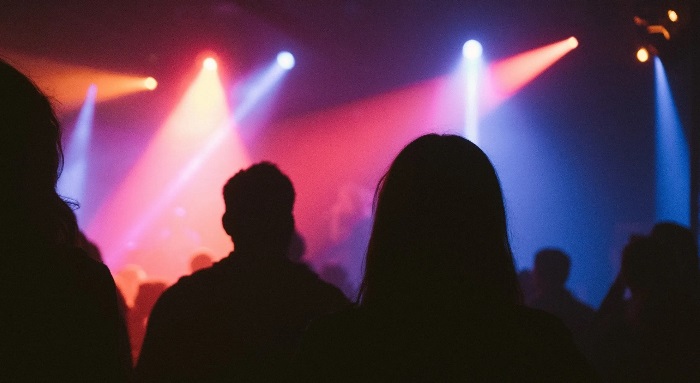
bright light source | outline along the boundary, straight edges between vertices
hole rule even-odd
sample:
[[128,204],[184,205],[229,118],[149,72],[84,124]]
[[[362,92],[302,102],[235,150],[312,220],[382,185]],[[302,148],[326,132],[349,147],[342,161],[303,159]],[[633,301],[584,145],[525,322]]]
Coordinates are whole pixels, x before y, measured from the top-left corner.
[[295,59],[293,55],[289,52],[285,51],[281,51],[277,56],[277,61],[278,65],[284,69],[288,69],[286,70],[292,69],[295,65]]
[[675,22],[678,20],[678,14],[673,10],[668,10],[668,16],[670,20],[670,21]]
[[643,47],[637,51],[636,56],[639,61],[643,63],[648,61],[649,57],[649,53],[647,49]]
[[216,70],[218,66],[216,60],[210,56],[203,61],[203,67],[208,70],[212,71]]
[[578,47],[579,43],[577,39],[573,36],[568,39],[567,40],[568,45],[573,49],[577,47]]
[[152,77],[149,77],[144,80],[144,85],[146,89],[150,90],[154,90],[157,88],[158,84],[158,83],[156,79]]
[[478,41],[474,40],[468,40],[463,46],[463,56],[469,59],[474,59],[479,58],[482,54],[483,50],[482,46]]

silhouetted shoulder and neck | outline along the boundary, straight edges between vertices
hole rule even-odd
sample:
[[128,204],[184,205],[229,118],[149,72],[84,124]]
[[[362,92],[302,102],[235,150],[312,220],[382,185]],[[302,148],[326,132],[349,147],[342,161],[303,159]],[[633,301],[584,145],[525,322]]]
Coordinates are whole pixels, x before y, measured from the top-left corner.
[[535,265],[533,275],[535,290],[535,296],[527,304],[528,306],[545,311],[561,319],[574,336],[579,345],[584,344],[595,314],[594,310],[574,297],[565,285],[569,276],[571,261],[568,255],[559,249],[547,248],[539,251],[535,256]]
[[515,269],[508,240],[503,198],[496,172],[487,157],[476,145],[458,136],[441,136],[432,134],[418,138],[401,151],[378,186],[375,219],[368,248],[359,308],[322,319],[311,326],[303,341],[298,357],[300,379],[307,381],[585,381],[592,379],[591,372],[561,321],[546,313],[522,307]]
[[71,209],[56,192],[55,187],[60,172],[62,160],[59,125],[48,100],[28,78],[6,63],[0,60],[0,149],[0,177],[3,183],[0,198],[0,287],[0,380],[9,381],[128,381],[131,371],[126,330],[118,309],[116,289],[108,269],[78,248],[79,243],[77,223]]
[[229,180],[223,189],[226,208],[222,223],[235,244],[235,251],[211,267],[182,278],[164,293],[153,309],[137,368],[137,376],[144,381],[278,381],[289,377],[290,363],[303,331],[311,320],[350,305],[337,288],[323,282],[303,264],[292,262],[287,256],[294,227],[292,212],[295,196],[291,181],[272,164],[262,163],[241,171]]

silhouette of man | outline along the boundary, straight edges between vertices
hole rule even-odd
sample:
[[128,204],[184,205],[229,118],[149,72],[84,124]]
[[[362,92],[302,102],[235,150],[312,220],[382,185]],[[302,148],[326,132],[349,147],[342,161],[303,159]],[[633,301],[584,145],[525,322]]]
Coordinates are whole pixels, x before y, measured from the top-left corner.
[[349,303],[338,289],[322,281],[304,265],[289,261],[287,254],[294,228],[293,208],[295,193],[291,182],[274,164],[262,162],[239,172],[226,183],[223,192],[226,208],[222,221],[224,229],[232,238],[235,248],[234,252],[211,267],[182,278],[162,295],[152,311],[137,368],[137,378],[147,381],[277,381],[287,378],[291,360],[302,333],[309,321],[324,314],[344,308]]
[[570,269],[570,257],[561,250],[547,248],[536,253],[534,270],[532,275],[535,289],[535,297],[529,302],[529,306],[548,312],[560,318],[573,334],[579,346],[582,339],[592,322],[595,313],[593,309],[579,301],[566,289],[565,284],[568,278]]

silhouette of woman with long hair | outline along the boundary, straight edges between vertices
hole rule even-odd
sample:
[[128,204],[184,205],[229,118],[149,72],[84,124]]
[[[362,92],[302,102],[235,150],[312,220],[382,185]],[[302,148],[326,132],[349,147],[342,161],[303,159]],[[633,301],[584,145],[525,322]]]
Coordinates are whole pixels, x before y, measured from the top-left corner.
[[570,335],[561,322],[545,313],[523,307],[507,233],[506,217],[501,189],[495,170],[486,155],[474,144],[459,136],[428,134],[417,139],[401,150],[377,188],[375,217],[368,249],[358,308],[320,320],[310,327],[299,354],[301,377],[310,381],[448,381],[469,379],[475,381],[566,381],[590,379],[590,369],[575,347]]
[[107,268],[89,257],[77,247],[78,227],[72,210],[57,193],[55,187],[62,167],[61,133],[58,121],[49,101],[27,77],[0,59],[0,178],[2,182],[0,193],[0,318],[0,381],[124,381],[129,378],[130,370],[128,339],[118,311],[115,285]]

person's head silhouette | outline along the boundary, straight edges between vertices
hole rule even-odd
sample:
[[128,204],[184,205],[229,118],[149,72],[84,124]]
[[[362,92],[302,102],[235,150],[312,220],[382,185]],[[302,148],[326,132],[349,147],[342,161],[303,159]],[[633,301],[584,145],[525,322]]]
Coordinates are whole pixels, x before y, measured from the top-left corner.
[[291,181],[273,164],[266,162],[262,162],[240,171],[229,180],[224,187],[223,192],[226,210],[222,218],[223,227],[232,238],[236,250],[261,252],[278,255],[286,256],[294,229],[293,207],[295,199],[295,193]]
[[4,137],[0,141],[0,177],[3,181],[3,186],[0,196],[0,208],[9,222],[2,222],[4,227],[13,227],[11,232],[4,230],[12,238],[31,236],[34,242],[57,244],[72,244],[76,241],[77,231],[77,224],[71,210],[54,189],[62,168],[61,129],[48,98],[24,75],[4,61],[0,60],[0,133]]
[[535,264],[533,274],[536,287],[540,292],[558,290],[563,288],[568,278],[570,270],[570,260],[569,256],[559,249],[547,248],[539,251],[535,257]]
[[459,136],[429,134],[416,139],[401,151],[380,183],[377,190],[375,219],[368,248],[364,277],[361,288],[361,305],[423,302],[441,299],[456,301],[484,302],[514,304],[521,299],[513,260],[507,234],[506,219],[501,188],[494,168],[485,154],[474,144]]

